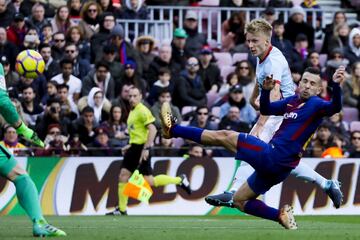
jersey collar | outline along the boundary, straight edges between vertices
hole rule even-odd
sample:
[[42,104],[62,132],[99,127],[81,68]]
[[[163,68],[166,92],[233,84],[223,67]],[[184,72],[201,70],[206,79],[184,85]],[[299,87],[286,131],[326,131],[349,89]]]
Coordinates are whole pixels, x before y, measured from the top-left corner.
[[273,47],[274,46],[270,45],[266,53],[264,58],[261,60],[259,57],[259,64],[263,63],[267,58],[273,48]]

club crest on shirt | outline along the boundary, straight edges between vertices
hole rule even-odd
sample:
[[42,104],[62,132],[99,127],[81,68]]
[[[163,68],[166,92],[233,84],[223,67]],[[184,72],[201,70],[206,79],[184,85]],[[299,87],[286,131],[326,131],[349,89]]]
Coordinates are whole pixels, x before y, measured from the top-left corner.
[[284,119],[290,119],[288,118],[295,119],[296,119],[298,115],[298,114],[294,112],[289,112],[291,113],[285,113],[284,115]]

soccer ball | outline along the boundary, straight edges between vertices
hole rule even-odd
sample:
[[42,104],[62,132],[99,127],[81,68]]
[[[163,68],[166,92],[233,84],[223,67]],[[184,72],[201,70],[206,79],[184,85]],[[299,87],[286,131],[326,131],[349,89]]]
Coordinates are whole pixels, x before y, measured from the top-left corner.
[[32,79],[36,78],[41,74],[42,74],[45,68],[45,63],[41,55],[37,51],[33,50],[24,50],[17,55],[15,67],[16,71],[22,76],[26,78],[30,78]]

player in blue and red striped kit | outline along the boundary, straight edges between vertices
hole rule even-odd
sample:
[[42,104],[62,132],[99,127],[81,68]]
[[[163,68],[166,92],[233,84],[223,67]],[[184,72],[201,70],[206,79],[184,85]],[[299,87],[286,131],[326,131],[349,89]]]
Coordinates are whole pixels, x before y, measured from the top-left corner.
[[345,78],[345,67],[339,67],[333,77],[333,101],[324,101],[318,96],[322,90],[320,74],[319,70],[315,68],[306,68],[299,85],[299,94],[274,102],[270,102],[270,91],[275,85],[275,81],[271,75],[267,77],[262,86],[260,101],[260,110],[262,115],[271,115],[284,116],[284,120],[272,140],[268,143],[248,134],[225,130],[213,131],[177,125],[172,116],[169,104],[162,104],[161,114],[164,137],[182,137],[200,143],[208,145],[222,146],[231,151],[237,153],[235,158],[246,161],[256,170],[237,191],[233,198],[233,206],[246,213],[266,219],[277,221],[287,229],[298,229],[290,206],[286,205],[279,210],[268,206],[256,198],[267,191],[273,186],[285,180],[293,169],[298,165],[306,144],[322,121],[323,117],[333,115],[341,110],[341,89],[339,85]]

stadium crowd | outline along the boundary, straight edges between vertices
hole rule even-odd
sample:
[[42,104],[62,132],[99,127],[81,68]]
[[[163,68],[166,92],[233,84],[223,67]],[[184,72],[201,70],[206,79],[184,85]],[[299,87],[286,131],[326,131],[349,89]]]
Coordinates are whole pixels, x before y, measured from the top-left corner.
[[[128,141],[126,120],[130,110],[128,99],[129,88],[137,86],[156,119],[155,125],[160,128],[160,107],[163,102],[171,102],[172,111],[182,124],[209,129],[231,129],[237,131],[248,132],[259,115],[252,106],[258,100],[251,97],[256,78],[254,69],[256,62],[247,49],[244,35],[245,15],[241,10],[232,12],[230,18],[223,17],[221,32],[222,47],[209,43],[205,34],[198,32],[198,26],[202,21],[196,11],[188,10],[185,15],[183,28],[178,28],[178,18],[174,23],[173,39],[168,42],[145,35],[125,37],[124,27],[116,22],[117,19],[149,19],[148,5],[163,5],[164,1],[125,0],[116,2],[111,0],[85,1],[75,0],[39,1],[25,0],[0,0],[0,62],[4,65],[6,83],[11,99],[24,120],[46,143],[45,149],[32,149],[20,143],[15,130],[1,121],[3,143],[17,155],[33,153],[44,156],[90,155],[94,156],[121,155],[121,149]],[[300,6],[293,6],[291,1],[266,0],[230,0],[220,2],[220,7],[267,7],[260,15],[273,25],[272,44],[281,50],[287,58],[296,86],[304,69],[309,66],[321,68],[324,89],[320,96],[330,101],[332,93],[328,83],[336,68],[343,64],[347,69],[347,79],[343,84],[345,112],[332,116],[321,125],[308,147],[307,157],[360,157],[360,126],[359,122],[360,98],[360,28],[356,25],[349,25],[344,11],[335,12],[332,22],[321,28],[322,14],[316,14],[317,28],[311,25],[313,15],[305,13],[304,8],[321,8],[314,0],[304,0]],[[27,79],[18,75],[15,70],[15,60],[18,53],[25,49],[35,49],[41,54],[46,64],[45,72],[36,79]],[[161,149],[155,150],[157,154],[175,153],[169,149],[190,145],[192,151],[194,146],[179,139],[162,139],[159,130],[156,145]],[[197,6],[198,0],[186,1],[166,1],[167,5]],[[212,149],[200,153],[215,156],[228,156],[224,150]],[[289,18],[285,21],[284,16],[276,14],[276,7],[289,7]],[[223,56],[231,58],[230,63],[225,61]],[[320,47],[315,43],[323,42]]]

